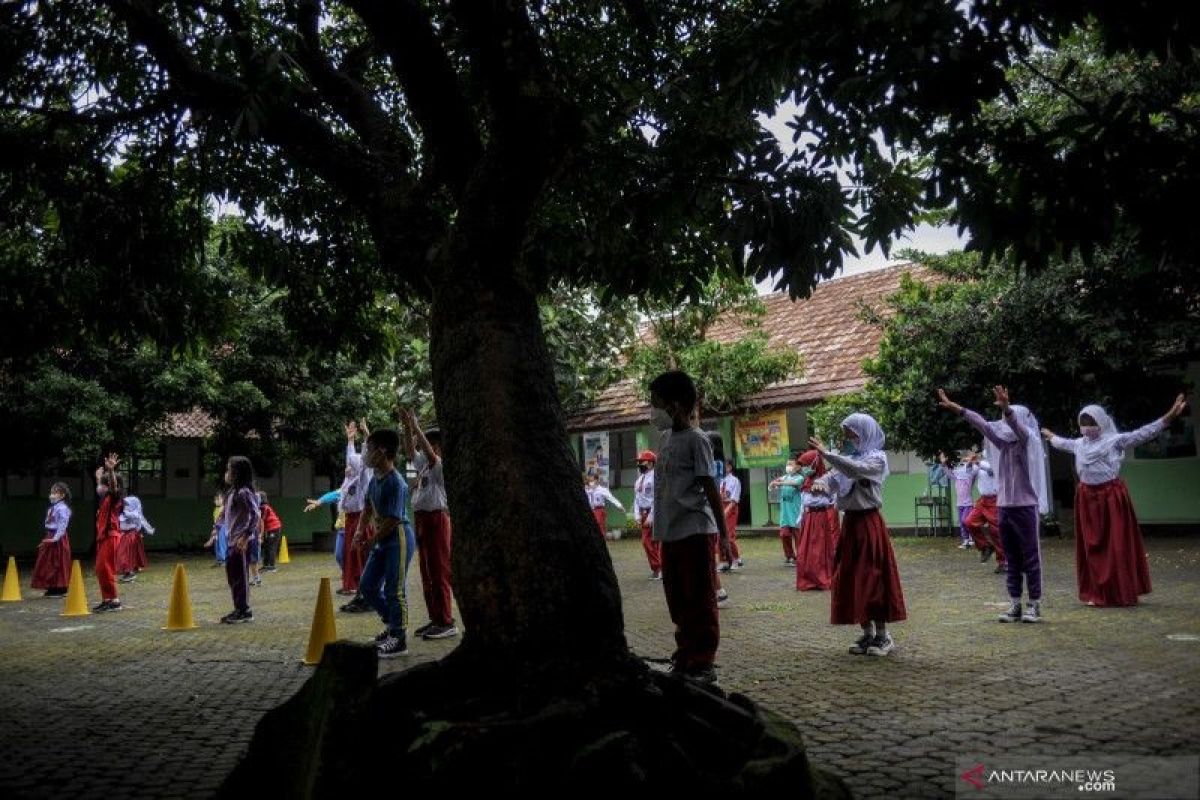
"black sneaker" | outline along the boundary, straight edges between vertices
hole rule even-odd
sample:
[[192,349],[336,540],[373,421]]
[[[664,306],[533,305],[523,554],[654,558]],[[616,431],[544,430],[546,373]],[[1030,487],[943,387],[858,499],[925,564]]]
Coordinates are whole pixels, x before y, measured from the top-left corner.
[[92,608],[93,613],[104,613],[110,610],[110,601],[106,600],[100,603]]
[[377,653],[380,659],[385,659],[392,658],[408,654],[408,650],[406,642],[406,636],[402,633],[398,636],[390,636],[377,646]]
[[1020,622],[1022,618],[1022,607],[1019,600],[1012,600],[1007,611],[998,617],[998,621],[1002,623],[1009,623]]
[[1044,619],[1040,613],[1040,600],[1029,601],[1024,613],[1021,617],[1021,622],[1028,623],[1040,623]]
[[857,639],[855,643],[850,646],[848,650],[850,654],[862,655],[866,654],[868,650],[874,642],[875,637],[871,634],[865,633]]
[[422,636],[431,629],[435,627],[434,622],[430,621],[425,624],[419,627],[413,631],[414,636]]
[[369,606],[361,596],[356,596],[355,598],[340,607],[340,611],[347,613],[363,613],[371,610]]
[[67,591],[63,589],[48,589],[44,592],[43,597],[48,598],[61,598],[66,596]]
[[382,632],[376,635],[373,640],[376,645],[381,644],[387,640],[391,635],[389,630],[385,628]]
[[219,620],[223,624],[230,624],[234,622],[238,614],[236,610],[224,616]]
[[128,583],[134,581],[137,577],[135,573],[124,573],[119,577],[118,582],[123,583]]
[[449,625],[434,625],[427,630],[422,634],[422,638],[426,640],[434,640],[450,638],[458,636],[459,632],[455,625],[451,624]]
[[115,599],[108,602],[107,611],[112,612],[117,612],[123,610],[123,605],[119,599]]
[[253,621],[254,617],[253,613],[249,608],[244,611],[235,611],[220,620],[227,624],[236,624],[247,623]]

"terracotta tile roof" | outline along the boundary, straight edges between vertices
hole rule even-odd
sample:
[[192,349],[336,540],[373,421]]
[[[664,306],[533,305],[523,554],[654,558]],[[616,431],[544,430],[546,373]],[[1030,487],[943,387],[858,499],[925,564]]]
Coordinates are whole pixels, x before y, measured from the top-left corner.
[[[904,274],[923,281],[934,279],[926,269],[909,263],[820,283],[808,299],[792,301],[786,293],[773,293],[762,297],[767,311],[761,326],[772,345],[794,347],[803,358],[802,377],[777,383],[742,401],[743,410],[783,408],[819,402],[826,397],[849,393],[863,388],[866,382],[861,362],[875,354],[882,332],[879,327],[861,318],[859,312],[864,304],[886,317],[891,312],[883,301],[898,290]],[[628,378],[606,389],[592,407],[567,418],[569,431],[616,429],[639,425],[648,418],[649,408],[644,388]],[[710,338],[720,341],[734,341],[745,329],[733,317],[719,319],[710,330]]]
[[206,438],[212,434],[216,426],[215,420],[205,412],[199,409],[193,409],[186,412],[170,414],[154,432],[161,436],[171,438]]

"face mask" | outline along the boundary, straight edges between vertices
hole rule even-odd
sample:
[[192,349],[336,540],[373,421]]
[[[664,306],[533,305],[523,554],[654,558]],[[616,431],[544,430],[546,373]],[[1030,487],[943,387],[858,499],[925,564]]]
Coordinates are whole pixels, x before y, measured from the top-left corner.
[[807,477],[812,475],[815,471],[812,467],[804,467],[800,470],[800,474],[804,477]]
[[842,443],[842,454],[847,456],[856,455],[858,451],[856,443],[853,440],[847,439]]
[[792,465],[786,465],[785,468],[785,472],[790,475],[795,474],[796,472],[796,467]]
[[1100,438],[1101,431],[1100,427],[1095,425],[1085,425],[1080,427],[1081,432],[1083,436],[1089,439],[1094,440]]
[[649,469],[649,465],[645,464],[639,464],[637,467],[639,473],[646,473]]
[[663,409],[659,408],[652,408],[650,415],[650,424],[657,430],[665,430],[673,426],[673,419],[669,413]]

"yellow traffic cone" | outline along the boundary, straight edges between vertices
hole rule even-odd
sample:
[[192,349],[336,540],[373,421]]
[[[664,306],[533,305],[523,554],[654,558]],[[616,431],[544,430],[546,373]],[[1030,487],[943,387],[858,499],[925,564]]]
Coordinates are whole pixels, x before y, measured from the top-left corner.
[[277,559],[277,564],[286,564],[290,563],[290,559],[286,536],[282,534],[279,553]]
[[22,600],[20,589],[19,579],[15,556],[10,556],[8,560],[7,567],[2,592],[0,592],[0,601],[5,602],[10,602]]
[[183,563],[175,565],[167,622],[163,629],[172,631],[193,629],[198,627],[194,620],[186,572]]
[[64,610],[60,616],[82,616],[90,614],[83,581],[82,572],[79,560],[73,560],[71,578]]
[[314,611],[308,647],[303,663],[309,666],[319,664],[325,645],[336,640],[337,636],[333,608],[330,579],[326,577],[321,579],[317,601]]

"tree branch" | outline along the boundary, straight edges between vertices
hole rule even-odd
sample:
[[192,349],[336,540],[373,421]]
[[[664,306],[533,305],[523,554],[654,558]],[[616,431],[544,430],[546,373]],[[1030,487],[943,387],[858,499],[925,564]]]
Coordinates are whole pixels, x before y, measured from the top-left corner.
[[[164,18],[143,0],[105,0],[106,4],[126,23],[134,40],[143,45],[178,85],[177,93],[183,103],[219,114],[230,120],[252,109],[261,110],[263,139],[282,148],[338,188],[349,201],[368,211],[379,211],[373,201],[387,189],[381,180],[379,163],[360,147],[338,136],[320,119],[269,93],[255,92],[243,82],[200,66],[181,39],[173,32]],[[236,16],[229,24],[236,26],[242,21]],[[244,70],[254,69],[252,65],[242,64]]]
[[405,94],[408,105],[422,131],[432,174],[456,196],[461,195],[482,152],[477,123],[459,84],[456,72],[433,27],[432,19],[421,5],[413,0],[347,0],[347,4],[358,14],[389,59]]
[[321,47],[318,29],[321,7],[320,0],[300,0],[293,4],[300,45],[296,53],[297,61],[311,80],[323,99],[328,102],[376,155],[391,162],[398,177],[412,161],[411,147],[396,132],[396,128],[363,85],[335,67]]
[[0,111],[19,111],[39,116],[53,122],[94,127],[140,121],[174,109],[181,105],[180,100],[169,93],[164,93],[153,98],[142,106],[127,109],[81,113],[77,111],[18,103],[0,103]]

